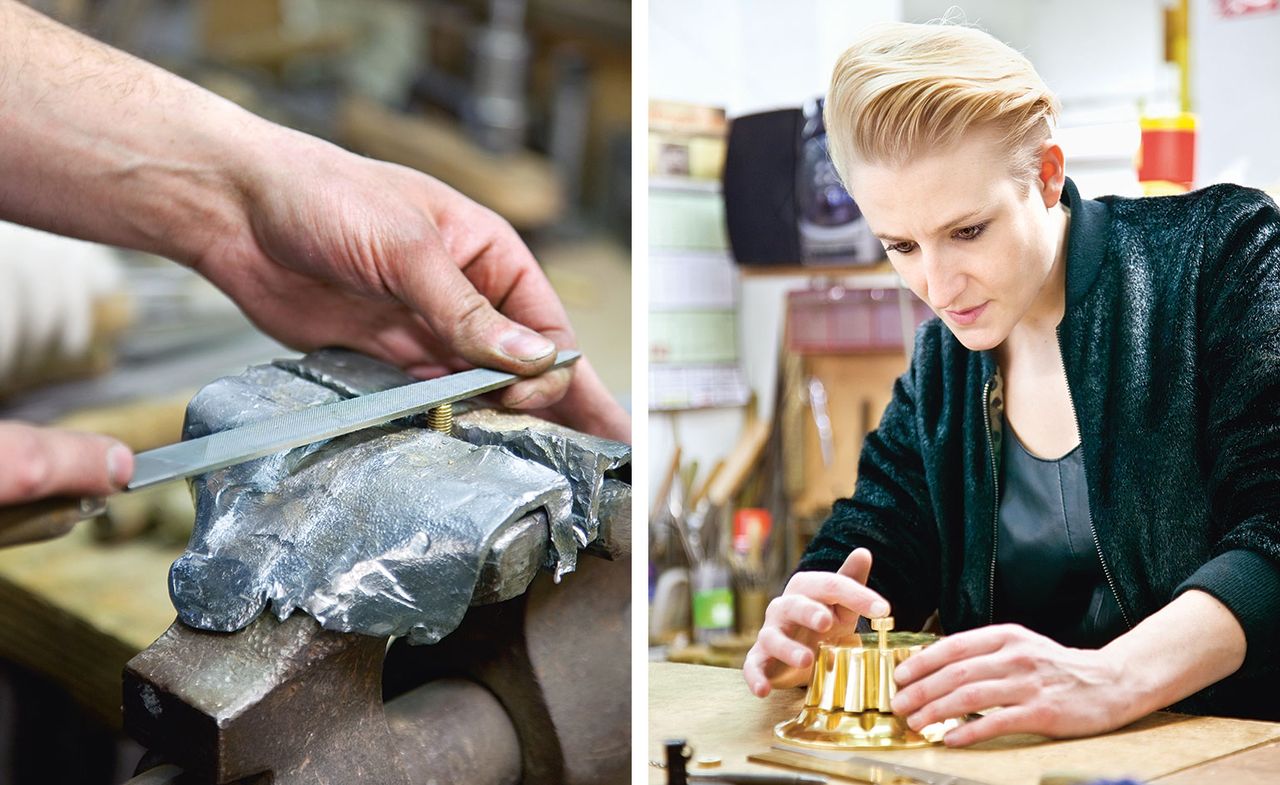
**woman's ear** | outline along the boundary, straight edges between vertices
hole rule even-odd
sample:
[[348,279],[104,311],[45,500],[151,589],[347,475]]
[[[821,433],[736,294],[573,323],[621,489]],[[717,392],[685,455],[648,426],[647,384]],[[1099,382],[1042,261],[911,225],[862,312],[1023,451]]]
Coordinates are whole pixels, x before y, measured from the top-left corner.
[[1036,184],[1039,189],[1043,201],[1046,208],[1052,208],[1060,202],[1065,183],[1064,156],[1060,146],[1050,138],[1042,142],[1039,176]]

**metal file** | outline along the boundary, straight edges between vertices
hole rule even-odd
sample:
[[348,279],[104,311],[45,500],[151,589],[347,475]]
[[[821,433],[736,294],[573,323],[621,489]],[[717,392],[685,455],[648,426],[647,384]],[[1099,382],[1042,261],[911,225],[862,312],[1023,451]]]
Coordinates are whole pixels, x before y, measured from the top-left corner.
[[[474,369],[333,403],[311,407],[284,415],[137,454],[133,478],[126,489],[136,490],[168,481],[193,476],[280,452],[314,443],[424,412],[430,409],[506,387],[526,377],[488,369]],[[580,358],[580,351],[559,351],[552,369],[567,366]]]
[[[475,369],[304,409],[137,454],[133,478],[126,490],[132,491],[169,481],[190,477],[397,420],[514,384],[525,377],[487,369]],[[77,522],[103,513],[106,500],[57,497],[0,509],[0,547],[38,541],[60,536],[69,531]],[[551,368],[565,367],[579,359],[580,352],[568,350],[559,352]]]

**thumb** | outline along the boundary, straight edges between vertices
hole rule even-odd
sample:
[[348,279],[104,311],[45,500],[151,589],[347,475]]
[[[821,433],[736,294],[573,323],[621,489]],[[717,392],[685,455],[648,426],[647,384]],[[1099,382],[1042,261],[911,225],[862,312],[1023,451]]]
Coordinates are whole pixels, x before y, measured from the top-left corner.
[[502,315],[475,287],[458,266],[445,256],[443,249],[436,248],[434,254],[444,257],[433,263],[405,265],[401,273],[400,296],[407,305],[422,317],[447,350],[476,366],[496,368],[523,375],[533,375],[546,370],[554,361],[556,346],[552,340]]
[[55,496],[104,496],[122,489],[133,474],[133,455],[127,447],[118,441],[100,435],[29,426],[24,424],[0,422],[0,505],[20,503]]

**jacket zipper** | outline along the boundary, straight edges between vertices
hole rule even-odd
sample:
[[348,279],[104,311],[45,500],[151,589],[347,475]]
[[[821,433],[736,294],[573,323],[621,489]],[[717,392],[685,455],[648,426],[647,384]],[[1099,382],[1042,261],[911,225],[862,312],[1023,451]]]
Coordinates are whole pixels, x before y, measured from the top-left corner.
[[993,492],[992,532],[993,536],[989,575],[989,613],[988,624],[994,624],[995,580],[995,573],[998,548],[998,523],[999,501],[998,470],[992,436],[990,404],[990,388],[993,380],[989,378],[984,384],[983,393],[983,409],[986,438],[992,472]]
[[[1093,543],[1104,573],[1105,578],[1120,611],[1127,629],[1134,629],[1121,601],[1110,571],[1102,551],[1098,534],[1092,516],[1091,504],[1086,495],[1086,510]],[[1081,445],[1081,466],[1087,487],[1091,487],[1086,464],[1084,460],[1082,432],[1078,415],[1074,402],[1074,397],[1065,367],[1065,355],[1062,345],[1060,328],[1054,328],[1060,353],[1063,360],[1063,374],[1066,384],[1078,441]]]

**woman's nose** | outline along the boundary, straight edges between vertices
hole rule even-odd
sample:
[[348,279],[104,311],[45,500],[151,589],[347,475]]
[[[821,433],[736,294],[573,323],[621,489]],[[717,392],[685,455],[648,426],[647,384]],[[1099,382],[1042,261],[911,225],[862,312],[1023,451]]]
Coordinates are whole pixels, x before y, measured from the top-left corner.
[[965,275],[938,253],[930,254],[925,253],[922,260],[926,281],[927,301],[936,311],[964,304],[956,302],[963,292]]

